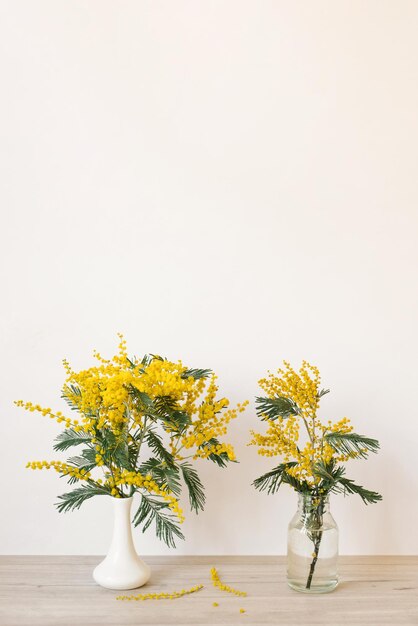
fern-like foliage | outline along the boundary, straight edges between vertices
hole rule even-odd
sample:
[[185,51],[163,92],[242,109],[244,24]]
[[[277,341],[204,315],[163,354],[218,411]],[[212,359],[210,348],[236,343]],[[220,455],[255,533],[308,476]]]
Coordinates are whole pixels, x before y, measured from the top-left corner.
[[87,443],[91,442],[91,436],[82,431],[78,432],[72,428],[70,428],[65,430],[56,437],[54,446],[53,447],[55,451],[65,451],[71,447],[76,446]]
[[205,378],[209,377],[212,373],[212,370],[208,369],[197,369],[189,368],[182,373],[181,378],[186,379],[190,377],[191,377],[197,380],[198,379]]
[[129,392],[131,396],[136,402],[140,409],[144,412],[149,416],[149,411],[153,412],[152,411],[153,406],[153,402],[149,395],[139,390],[135,386],[131,385],[129,387]]
[[379,442],[375,439],[363,436],[353,432],[347,433],[333,432],[324,435],[324,440],[337,452],[358,457],[367,458],[369,452],[376,453],[379,449]]
[[354,493],[358,495],[362,499],[365,504],[374,504],[383,498],[381,495],[375,491],[371,491],[368,489],[366,489],[360,485],[356,485],[356,483],[348,478],[341,478],[338,482],[339,486],[341,486],[343,493]]
[[112,430],[103,428],[101,431],[96,434],[96,437],[101,446],[105,451],[103,457],[106,463],[118,466],[128,470],[131,469],[131,463],[129,455],[129,450],[127,437],[125,432],[116,436]]
[[157,484],[162,488],[166,487],[177,497],[179,497],[181,493],[181,486],[178,467],[168,466],[159,459],[152,457],[141,464],[138,471],[144,475],[150,474]]
[[191,464],[184,462],[180,464],[180,469],[185,483],[188,490],[190,506],[197,514],[199,510],[204,510],[205,500],[204,488],[196,471]]
[[96,495],[109,495],[109,491],[105,488],[101,488],[95,485],[86,484],[69,492],[58,496],[59,502],[55,503],[59,512],[66,512],[78,509],[88,499]]
[[78,386],[71,384],[65,384],[63,388],[61,397],[63,398],[71,409],[77,411],[79,410],[79,404],[76,400],[80,401],[82,396],[82,392]]
[[329,389],[323,389],[321,390],[320,390],[317,396],[319,398],[321,398],[325,395],[331,392],[330,391]]
[[70,457],[67,462],[68,463],[76,467],[84,469],[86,472],[90,472],[96,465],[96,454],[95,450],[90,448],[85,448],[87,449],[83,449],[80,456]]
[[264,491],[266,490],[269,495],[277,492],[283,483],[288,484],[294,488],[299,493],[309,493],[309,487],[304,481],[300,481],[286,472],[288,468],[296,466],[297,462],[289,462],[281,464],[258,478],[252,483],[254,487],[260,491]]
[[178,434],[182,434],[191,423],[191,417],[185,412],[180,410],[178,406],[177,401],[169,396],[158,396],[153,402],[153,410],[152,412],[153,416],[162,420],[166,428],[168,427],[169,431]]
[[161,438],[154,430],[150,429],[146,435],[146,440],[149,447],[157,457],[166,463],[169,467],[173,467],[175,464],[174,459],[172,455],[165,447]]
[[161,421],[168,431],[178,434],[182,434],[187,427],[191,424],[191,417],[185,412],[180,410],[176,399],[169,396],[159,396],[152,399],[145,393],[130,385],[130,394],[136,403],[138,408],[143,411],[146,416],[154,422]]
[[[266,490],[269,495],[277,492],[281,485],[283,481],[283,474],[288,464],[281,464],[253,481],[253,486],[260,491]],[[290,464],[295,466],[295,463]]]
[[158,499],[149,497],[149,496],[141,492],[141,501],[133,520],[134,525],[138,526],[142,524],[142,532],[145,532],[154,521],[155,524],[156,534],[158,538],[162,540],[170,547],[175,547],[175,538],[184,539],[184,536],[178,527],[172,515],[166,511],[170,509],[167,503]]
[[145,354],[142,359],[141,361],[141,365],[145,368],[152,362],[152,356],[147,354]]
[[330,463],[326,464],[322,462],[318,462],[315,466],[315,474],[321,478],[321,482],[318,488],[324,493],[334,493],[355,494],[359,495],[366,504],[375,503],[383,499],[379,493],[366,489],[360,485],[358,485],[352,480],[345,477],[345,468],[341,465],[337,465],[333,459]]
[[355,494],[359,495],[365,504],[372,504],[382,500],[382,496],[379,493],[365,489],[363,486],[356,484],[351,479],[343,478],[339,478],[338,484],[342,489],[343,493]]
[[178,410],[178,405],[176,399],[170,396],[163,395],[155,398],[152,404],[153,409],[153,413],[157,416],[162,418],[166,418]]
[[263,397],[256,397],[256,409],[257,415],[263,419],[275,420],[279,417],[286,418],[292,415],[298,415],[298,407],[292,400],[284,397],[269,398]]
[[345,473],[345,468],[342,466],[337,466],[335,460],[332,459],[328,464],[323,461],[317,462],[314,467],[314,474],[322,480],[319,486],[322,492],[326,493],[332,490],[336,484]]

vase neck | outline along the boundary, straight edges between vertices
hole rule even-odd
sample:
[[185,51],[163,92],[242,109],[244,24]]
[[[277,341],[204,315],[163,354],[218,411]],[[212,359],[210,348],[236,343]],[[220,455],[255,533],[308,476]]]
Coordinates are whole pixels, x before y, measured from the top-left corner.
[[122,498],[112,497],[113,504],[115,512],[118,511],[123,511],[124,513],[129,515],[133,500],[133,499],[132,495],[131,497],[126,497]]
[[309,495],[298,493],[298,508],[299,512],[304,514],[313,512],[317,512],[321,514],[328,513],[330,509],[329,508],[329,494],[318,496],[313,495]]
[[110,552],[117,552],[122,549],[134,550],[130,517],[133,498],[112,498],[113,502],[114,518],[113,534]]

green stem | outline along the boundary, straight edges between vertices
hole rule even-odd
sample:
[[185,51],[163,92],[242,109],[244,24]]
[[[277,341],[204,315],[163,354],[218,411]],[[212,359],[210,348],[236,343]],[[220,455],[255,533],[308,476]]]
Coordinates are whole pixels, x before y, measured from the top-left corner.
[[[318,558],[319,551],[322,538],[323,532],[322,530],[316,530],[312,532],[314,547],[313,559],[311,563],[308,577],[306,585],[306,589],[310,589]],[[314,523],[318,528],[322,528],[323,518],[322,519],[324,505],[322,501],[321,501],[313,515],[314,519]]]
[[[134,468],[136,469],[140,451],[146,431],[146,429],[147,419],[145,415],[142,431],[139,440],[135,458]],[[135,492],[135,486],[131,484],[130,494],[129,492],[129,497],[132,497]]]
[[314,542],[314,556],[312,560],[306,586],[306,589],[310,589],[318,557],[319,550],[322,537],[322,531],[320,531],[317,535],[317,536]]

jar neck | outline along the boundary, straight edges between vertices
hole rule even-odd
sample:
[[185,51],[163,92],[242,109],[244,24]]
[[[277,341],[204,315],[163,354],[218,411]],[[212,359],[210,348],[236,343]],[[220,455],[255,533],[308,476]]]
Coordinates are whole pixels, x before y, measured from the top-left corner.
[[329,494],[324,495],[320,496],[309,495],[298,493],[298,511],[304,514],[309,513],[316,512],[322,515],[329,512]]

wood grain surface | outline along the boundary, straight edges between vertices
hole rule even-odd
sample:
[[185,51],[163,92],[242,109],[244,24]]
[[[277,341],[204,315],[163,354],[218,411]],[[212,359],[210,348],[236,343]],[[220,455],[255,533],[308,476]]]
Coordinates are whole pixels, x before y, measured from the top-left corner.
[[[94,583],[91,574],[100,557],[72,556],[0,556],[0,626],[52,626],[199,625],[261,625],[265,624],[291,626],[387,625],[418,625],[418,556],[340,557],[340,584],[335,591],[324,595],[304,595],[291,590],[286,583],[285,557],[205,557],[145,557],[152,569],[152,577],[148,584],[140,590],[126,593],[172,591],[190,587],[196,584],[205,584],[204,589],[198,593],[173,600],[126,602],[116,601],[119,592],[101,588]],[[217,567],[223,582],[248,592],[248,598],[239,598],[220,591],[211,585],[210,570],[213,566]]]

